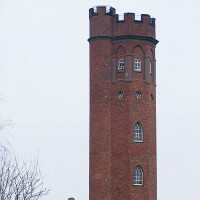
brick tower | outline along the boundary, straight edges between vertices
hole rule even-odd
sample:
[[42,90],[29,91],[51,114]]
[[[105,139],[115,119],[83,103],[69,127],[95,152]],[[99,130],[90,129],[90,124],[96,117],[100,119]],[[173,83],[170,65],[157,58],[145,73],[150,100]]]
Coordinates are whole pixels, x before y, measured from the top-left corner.
[[145,14],[141,14],[141,20],[135,20],[135,13],[124,13],[124,20],[119,21],[119,16],[115,13],[115,9],[111,7],[101,6],[89,9],[90,27],[90,37],[88,40],[90,44],[90,179],[90,200],[157,200],[157,178],[156,155],[156,76],[155,47],[158,42],[155,38],[155,19]]

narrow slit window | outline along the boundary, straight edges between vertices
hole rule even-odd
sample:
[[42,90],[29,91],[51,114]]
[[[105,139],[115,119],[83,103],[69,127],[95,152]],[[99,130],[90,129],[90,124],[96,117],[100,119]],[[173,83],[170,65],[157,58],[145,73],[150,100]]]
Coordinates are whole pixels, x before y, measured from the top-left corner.
[[141,60],[138,58],[136,58],[134,64],[134,70],[137,71],[141,71]]
[[150,68],[149,70],[151,75],[152,73],[152,62],[150,61],[149,69]]
[[134,132],[133,136],[134,138],[134,142],[143,142],[143,130],[142,125],[138,122],[137,122],[134,127],[133,134]]
[[120,58],[119,61],[118,65],[118,69],[119,71],[123,71],[125,68],[125,63],[124,58]]
[[141,167],[140,166],[136,166],[138,167],[135,167],[133,175],[133,184],[136,185],[143,185],[143,171]]

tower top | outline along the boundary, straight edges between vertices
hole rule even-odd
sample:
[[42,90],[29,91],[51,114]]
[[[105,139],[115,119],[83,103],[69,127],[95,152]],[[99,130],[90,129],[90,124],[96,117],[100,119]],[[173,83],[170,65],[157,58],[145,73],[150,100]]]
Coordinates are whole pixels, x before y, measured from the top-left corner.
[[139,23],[143,23],[145,20],[145,16],[148,20],[147,21],[153,26],[155,26],[155,18],[151,18],[150,15],[146,14],[141,14],[141,20],[135,19],[135,13],[130,13],[130,12],[122,14],[124,15],[123,20],[120,20],[119,18],[119,14],[116,14],[116,9],[110,6],[95,6],[92,8],[90,8],[90,19],[92,16],[103,15],[101,14],[105,15],[116,16],[116,21],[119,22],[123,22],[127,20],[127,16],[131,16],[129,18],[133,21]]
[[[141,14],[141,18],[140,20],[136,19],[136,17],[135,13],[124,13],[123,18],[124,19],[120,19],[118,14],[116,14],[116,9],[110,6],[96,6],[94,7],[89,9],[90,27],[90,37],[89,41],[93,39],[93,38],[102,37],[118,37],[118,36],[122,37],[126,36],[128,40],[131,36],[131,38],[135,37],[137,39],[141,39],[137,37],[143,37],[143,39],[147,39],[151,42],[155,44],[159,43],[156,39],[155,32],[155,18],[151,18],[149,14]],[[127,37],[128,35],[130,37],[128,38]]]
[[116,14],[116,9],[110,6],[95,6],[92,8],[90,8],[90,17],[97,15],[103,13],[101,14],[109,15],[111,16]]

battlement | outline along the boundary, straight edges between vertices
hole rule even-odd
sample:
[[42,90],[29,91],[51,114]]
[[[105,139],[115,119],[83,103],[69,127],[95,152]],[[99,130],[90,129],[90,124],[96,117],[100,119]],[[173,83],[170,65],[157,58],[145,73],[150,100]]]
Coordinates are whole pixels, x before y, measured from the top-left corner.
[[121,19],[119,14],[116,14],[116,12],[115,8],[108,6],[95,6],[97,7],[90,8],[89,12],[90,24],[90,38],[103,37],[116,37],[120,36],[125,35],[140,37],[146,37],[151,38],[155,40],[155,18],[151,18],[150,15],[146,14],[141,14],[139,19],[138,19],[136,14],[134,13],[124,13],[123,15],[123,19]]
[[116,9],[110,6],[94,6],[94,7],[89,9],[89,16],[90,18],[94,16],[103,15],[107,15],[112,16],[116,18],[116,22],[120,22],[120,23],[128,21],[131,21],[137,23],[142,23],[146,22],[152,25],[153,26],[155,26],[155,18],[151,18],[150,15],[146,14],[141,14],[141,20],[135,19],[135,13],[124,13],[123,15],[123,19],[121,19],[119,18],[119,14],[116,14]]
[[110,6],[94,6],[94,7],[89,9],[89,17],[100,15],[108,15],[112,16],[116,14],[116,12],[115,8],[114,8]]
[[153,26],[155,26],[155,18],[151,18],[150,15],[146,14],[142,14],[138,16],[140,16],[140,19],[136,19],[136,17],[135,13],[124,13],[123,16],[122,15],[120,19],[119,14],[116,14],[116,22],[120,23],[128,21],[130,22],[131,21],[137,23],[148,23]]

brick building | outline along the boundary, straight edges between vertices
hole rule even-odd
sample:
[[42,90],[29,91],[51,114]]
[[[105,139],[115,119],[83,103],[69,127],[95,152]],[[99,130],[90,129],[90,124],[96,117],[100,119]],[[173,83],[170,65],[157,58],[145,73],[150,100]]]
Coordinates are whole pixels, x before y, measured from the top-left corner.
[[88,39],[90,46],[90,179],[90,200],[157,200],[157,178],[156,155],[156,72],[155,47],[158,42],[155,37],[155,19],[145,14],[141,14],[141,20],[135,20],[135,13],[124,13],[124,20],[120,20],[113,7],[100,6],[89,9],[90,27],[90,38]]

